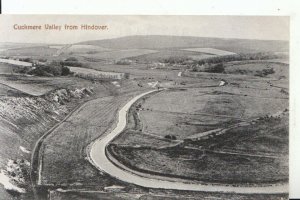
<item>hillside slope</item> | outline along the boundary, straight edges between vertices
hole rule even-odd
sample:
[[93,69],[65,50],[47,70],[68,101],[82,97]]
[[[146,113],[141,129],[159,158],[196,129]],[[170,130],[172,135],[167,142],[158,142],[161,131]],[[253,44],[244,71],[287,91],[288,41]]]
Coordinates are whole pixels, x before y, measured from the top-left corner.
[[181,48],[204,47],[215,48],[228,51],[239,53],[260,52],[264,52],[268,51],[277,52],[288,51],[289,45],[288,41],[261,40],[237,39],[212,38],[202,37],[178,36],[170,36],[152,35],[146,36],[138,35],[136,36],[129,36],[111,39],[98,40],[88,41],[77,43],[79,44],[100,46],[105,48],[122,49],[157,49],[174,48],[178,49]]

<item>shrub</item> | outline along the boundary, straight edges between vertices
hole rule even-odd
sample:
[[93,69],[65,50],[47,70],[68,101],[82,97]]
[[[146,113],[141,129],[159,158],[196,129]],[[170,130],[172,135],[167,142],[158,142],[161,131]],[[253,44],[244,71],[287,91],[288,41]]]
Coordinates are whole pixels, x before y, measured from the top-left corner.
[[133,62],[131,60],[125,59],[124,60],[120,60],[115,63],[118,65],[129,65]]
[[46,59],[40,58],[42,59],[38,59],[39,62],[47,62],[47,59]]
[[212,66],[208,68],[207,72],[217,73],[221,73],[224,72],[225,68],[224,69],[223,63],[219,63],[215,65],[212,65]]
[[65,60],[67,63],[69,61],[74,62],[78,62],[78,59],[74,57],[70,57]]
[[193,65],[191,71],[194,72],[202,72],[219,73],[223,73],[225,71],[225,67],[224,67],[223,63],[211,64],[207,64],[207,63],[200,66],[198,65]]
[[178,139],[177,138],[176,136],[172,135],[165,135],[165,139],[174,140]]
[[30,58],[20,58],[19,61],[28,62],[32,62],[32,59]]
[[164,63],[175,64],[182,64],[187,62],[189,62],[187,61],[191,59],[186,56],[182,56],[180,57],[170,57],[163,60]]
[[65,76],[70,74],[71,73],[69,68],[61,65],[37,65],[34,69],[29,72],[29,74],[40,76]]
[[273,68],[268,68],[261,70],[257,70],[255,74],[254,73],[255,76],[264,77],[270,74],[276,73],[275,72]]
[[61,61],[60,64],[64,66],[70,66],[77,67],[81,67],[84,65],[80,62],[76,61]]
[[64,76],[69,75],[71,73],[69,68],[65,66],[62,66],[62,68],[61,75]]

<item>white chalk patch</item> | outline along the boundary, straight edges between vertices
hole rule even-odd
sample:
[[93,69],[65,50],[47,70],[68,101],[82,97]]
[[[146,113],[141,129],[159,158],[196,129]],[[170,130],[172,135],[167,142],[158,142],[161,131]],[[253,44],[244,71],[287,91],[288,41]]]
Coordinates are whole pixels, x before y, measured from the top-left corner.
[[153,88],[157,86],[158,85],[158,81],[154,82],[149,82],[148,85]]
[[228,83],[227,82],[223,81],[220,81],[219,86],[224,86]]
[[1,170],[0,177],[0,182],[4,187],[5,189],[10,190],[16,191],[20,193],[25,193],[26,191],[25,189],[18,187],[14,185],[10,182],[10,178],[5,174],[3,170]]
[[121,87],[120,86],[119,82],[115,81],[111,82],[113,84],[117,87]]
[[110,186],[104,187],[105,190],[118,189],[123,189],[126,187],[121,186],[114,185]]
[[67,192],[67,191],[61,188],[57,188],[59,189],[56,189],[56,191],[61,192]]
[[31,152],[25,148],[26,147],[21,146],[19,147],[22,152],[30,154],[29,153]]

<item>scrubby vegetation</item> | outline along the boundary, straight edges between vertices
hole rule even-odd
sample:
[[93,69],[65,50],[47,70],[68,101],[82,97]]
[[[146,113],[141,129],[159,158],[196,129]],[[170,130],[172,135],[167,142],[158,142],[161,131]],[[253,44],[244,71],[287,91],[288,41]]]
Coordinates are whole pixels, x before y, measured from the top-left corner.
[[83,63],[79,62],[77,58],[73,57],[70,57],[66,59],[65,60],[60,62],[61,65],[66,66],[81,67],[85,66],[84,65]]
[[69,68],[64,66],[46,65],[39,65],[35,67],[36,68],[32,70],[28,73],[32,75],[43,76],[65,76],[70,74],[70,70]]
[[224,65],[222,64],[224,63],[212,64],[207,64],[207,63],[203,65],[195,65],[193,66],[191,71],[196,72],[202,72],[219,73],[223,73],[225,69]]
[[176,140],[177,139],[175,135],[166,135],[165,138],[171,140]]
[[119,65],[128,65],[132,64],[132,61],[127,59],[124,59],[116,61],[116,64]]
[[267,68],[262,70],[257,70],[255,74],[255,76],[264,77],[270,74],[276,73],[275,72],[273,68]]
[[22,67],[24,66],[15,67],[14,70],[15,73],[20,73],[33,75],[40,76],[66,76],[70,74],[71,74],[71,72],[69,68],[65,66],[63,65],[65,64],[55,61],[52,62],[52,63],[45,65],[43,65],[39,64],[33,67]]
[[222,56],[217,56],[204,59],[197,61],[197,63],[201,65],[207,63],[217,63],[234,61],[251,60],[262,60],[273,59],[286,58],[287,56],[288,55],[280,54],[276,54],[272,52],[258,52],[260,53],[255,53],[241,54],[243,53],[238,54]]

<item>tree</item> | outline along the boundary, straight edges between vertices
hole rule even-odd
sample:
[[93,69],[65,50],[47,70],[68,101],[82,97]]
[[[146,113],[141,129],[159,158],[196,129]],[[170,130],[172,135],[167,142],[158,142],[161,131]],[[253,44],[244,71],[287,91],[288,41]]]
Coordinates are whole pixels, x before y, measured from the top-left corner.
[[64,76],[71,74],[70,73],[70,69],[68,67],[64,66],[62,66],[61,75]]

